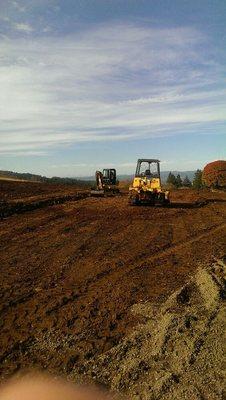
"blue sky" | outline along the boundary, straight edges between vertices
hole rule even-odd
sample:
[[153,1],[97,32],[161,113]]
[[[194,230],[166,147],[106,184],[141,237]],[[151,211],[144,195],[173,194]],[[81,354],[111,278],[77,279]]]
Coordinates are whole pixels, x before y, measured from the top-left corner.
[[95,170],[104,167],[116,167],[119,173],[133,173],[137,157],[160,158],[163,170],[190,170],[203,167],[209,161],[226,158],[226,0],[60,0],[0,0],[0,168],[22,172],[26,171],[52,176],[77,176],[92,175]]

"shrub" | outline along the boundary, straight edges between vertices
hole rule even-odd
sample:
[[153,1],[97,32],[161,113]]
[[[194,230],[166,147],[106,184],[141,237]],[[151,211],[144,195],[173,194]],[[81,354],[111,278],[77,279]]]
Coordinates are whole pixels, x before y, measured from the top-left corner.
[[218,160],[207,164],[205,167],[203,171],[202,178],[202,182],[208,187],[216,187],[214,188],[221,187],[226,187],[226,161],[222,160]]

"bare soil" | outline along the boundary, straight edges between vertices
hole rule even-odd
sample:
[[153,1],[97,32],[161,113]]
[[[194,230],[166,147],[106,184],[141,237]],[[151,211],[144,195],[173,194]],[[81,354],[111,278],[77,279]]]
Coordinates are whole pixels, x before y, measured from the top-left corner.
[[83,374],[75,368],[70,375],[73,380],[88,382],[94,379],[99,380],[114,392],[122,393],[131,399],[175,400],[188,399],[224,399],[224,356],[225,344],[224,340],[225,332],[225,309],[223,303],[225,299],[225,283],[226,263],[221,260],[217,260],[206,268],[200,265],[196,273],[189,282],[173,293],[163,304],[158,306],[148,301],[135,304],[131,307],[131,312],[145,318],[145,322],[137,326],[134,331],[108,352],[98,356],[84,364],[82,370]]
[[[143,303],[163,314],[164,306],[170,297],[197,276],[197,272],[224,256],[226,239],[226,194],[219,192],[179,190],[172,193],[172,207],[132,207],[128,205],[126,196],[111,198],[82,198],[78,201],[67,201],[62,204],[48,205],[28,211],[24,209],[9,216],[3,216],[0,225],[0,271],[1,275],[0,290],[1,309],[0,326],[0,371],[2,380],[25,368],[45,369],[55,374],[62,374],[75,380],[84,375],[109,387],[124,392],[134,398],[154,398],[163,389],[146,389],[142,391],[139,383],[135,390],[133,373],[122,379],[123,383],[118,386],[114,384],[112,372],[117,364],[117,348],[136,330],[147,323],[147,311],[134,313],[134,308]],[[12,200],[34,202],[41,197],[70,195],[72,188],[56,187],[55,193],[51,184],[37,190],[36,182],[29,189],[20,185],[27,185],[20,182],[3,182],[1,188],[5,203],[11,204]],[[176,330],[169,328],[171,347],[167,348],[167,354],[174,351],[173,342]],[[206,314],[196,295],[198,313]],[[165,370],[172,374],[177,374],[167,362]],[[106,367],[99,360],[109,356]],[[166,391],[163,398],[169,398],[171,389]],[[150,385],[155,375],[147,375]],[[145,382],[143,374],[138,382]],[[181,337],[186,339],[186,333],[181,332]],[[180,325],[176,315],[175,326]],[[4,184],[15,185],[7,189]],[[161,320],[157,318],[155,322],[156,327]],[[183,317],[187,315],[182,305]],[[79,193],[73,189],[73,196]],[[184,374],[183,368],[178,374]],[[173,308],[176,301],[172,300]]]
[[61,204],[70,200],[76,201],[86,197],[89,195],[89,190],[79,189],[74,186],[50,184],[38,182],[6,181],[0,180],[0,219],[7,217],[14,214],[21,213],[56,204]]
[[73,186],[65,185],[51,184],[39,182],[20,181],[6,180],[2,180],[2,177],[0,180],[0,201],[6,201],[15,200],[22,201],[25,199],[32,199],[36,197],[46,196],[50,196],[53,194],[65,194],[74,193],[77,189]]

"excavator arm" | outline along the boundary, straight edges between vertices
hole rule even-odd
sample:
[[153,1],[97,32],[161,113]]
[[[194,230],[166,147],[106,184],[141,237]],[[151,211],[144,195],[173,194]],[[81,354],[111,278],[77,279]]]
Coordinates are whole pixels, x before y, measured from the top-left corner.
[[103,190],[104,186],[103,188],[103,173],[100,171],[96,171],[95,175],[96,179],[96,185],[99,190]]

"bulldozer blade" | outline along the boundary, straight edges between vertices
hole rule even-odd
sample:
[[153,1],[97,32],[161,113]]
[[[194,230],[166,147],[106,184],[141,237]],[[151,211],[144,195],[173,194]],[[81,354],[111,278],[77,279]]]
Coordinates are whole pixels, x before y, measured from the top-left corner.
[[103,197],[105,193],[104,194],[104,190],[91,190],[90,192],[90,196],[99,197]]

